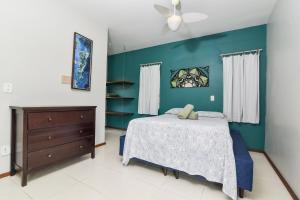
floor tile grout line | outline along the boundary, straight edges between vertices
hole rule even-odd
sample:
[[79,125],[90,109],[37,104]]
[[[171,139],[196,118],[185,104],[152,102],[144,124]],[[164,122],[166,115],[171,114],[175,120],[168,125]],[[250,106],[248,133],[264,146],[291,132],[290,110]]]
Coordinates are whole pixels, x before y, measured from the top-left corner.
[[[30,196],[32,200],[40,200],[35,198],[34,197],[27,192],[25,192],[27,191],[21,188],[22,191],[28,195],[26,196]],[[57,195],[55,194],[56,195],[52,195],[48,197],[45,199],[50,199],[54,197],[55,196]],[[57,173],[61,173],[59,174],[66,176],[67,177],[69,177],[64,174],[65,173],[59,172]],[[72,184],[71,186],[69,185],[71,187],[75,186],[77,183]],[[60,189],[62,190],[57,191],[57,193],[60,193],[64,190]],[[26,187],[28,187],[27,185]]]
[[21,188],[19,186],[14,180],[13,181],[11,177],[12,176],[8,177],[8,179],[12,184],[16,186],[16,188],[20,190],[23,194],[25,194],[28,198],[33,200],[33,197],[27,193]]
[[[76,179],[76,178],[68,174],[65,174],[70,177],[76,181],[80,184],[81,184],[96,192],[97,193],[106,197],[109,197],[107,195],[99,191],[93,187],[88,184],[87,184],[84,182],[82,181],[87,180],[90,178],[86,178],[83,180]],[[109,199],[111,199],[110,196]]]
[[105,196],[103,197],[107,197],[109,200],[113,199],[111,197],[106,194],[105,194],[102,192],[101,192],[92,186],[86,183],[82,182],[82,184],[91,189],[99,194]]

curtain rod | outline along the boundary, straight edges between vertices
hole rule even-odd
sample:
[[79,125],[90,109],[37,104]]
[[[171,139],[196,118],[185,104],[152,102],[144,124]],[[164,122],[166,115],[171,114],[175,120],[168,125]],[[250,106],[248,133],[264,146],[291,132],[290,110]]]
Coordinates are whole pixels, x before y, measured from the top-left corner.
[[256,50],[252,50],[237,52],[222,54],[219,56],[223,57],[233,55],[243,54],[255,52],[260,52],[264,50],[262,49],[254,49]]
[[154,63],[140,64],[141,67],[147,66],[156,65],[160,64],[161,66],[162,62],[154,62]]

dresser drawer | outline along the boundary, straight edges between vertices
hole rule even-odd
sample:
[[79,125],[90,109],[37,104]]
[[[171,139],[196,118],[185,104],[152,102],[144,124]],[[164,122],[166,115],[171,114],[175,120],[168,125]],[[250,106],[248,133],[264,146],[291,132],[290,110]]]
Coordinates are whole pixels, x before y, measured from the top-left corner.
[[81,111],[66,111],[40,112],[36,112],[28,113],[28,129],[31,130],[44,128],[61,126],[65,125],[69,125],[83,123],[94,122],[94,112],[91,110],[83,110]]
[[85,154],[91,152],[92,148],[94,148],[93,139],[94,138],[86,138],[86,139],[67,144],[58,146],[35,152],[29,153],[28,156],[28,170],[30,171],[34,169],[40,168],[64,160],[68,158],[74,157]]
[[44,129],[37,131],[33,131],[28,134],[28,151],[31,152],[36,151],[55,146],[76,141],[88,136],[93,136],[94,134],[94,130],[92,126],[86,126],[80,125],[82,126],[68,126],[59,128],[49,129]]

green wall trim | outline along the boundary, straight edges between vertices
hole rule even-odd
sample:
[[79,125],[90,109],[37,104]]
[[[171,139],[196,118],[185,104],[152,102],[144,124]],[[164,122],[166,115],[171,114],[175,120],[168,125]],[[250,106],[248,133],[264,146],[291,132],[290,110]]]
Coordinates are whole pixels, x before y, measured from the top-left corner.
[[[231,123],[230,127],[241,131],[242,135],[246,142],[248,147],[252,149],[264,150],[265,136],[266,91],[266,39],[267,25],[262,25],[243,29],[226,32],[208,36],[181,41],[157,46],[114,55],[108,57],[108,80],[119,80],[123,79],[135,82],[135,84],[129,87],[117,86],[109,86],[108,90],[126,96],[134,96],[135,100],[115,101],[107,101],[107,110],[130,112],[136,113],[132,116],[128,117],[107,117],[107,125],[122,128],[126,128],[130,120],[141,116],[137,114],[139,85],[139,70],[140,64],[162,61],[161,72],[161,94],[160,113],[164,113],[167,110],[174,107],[182,107],[188,103],[193,104],[197,110],[214,111],[222,112],[223,108],[223,76],[222,61],[220,55],[222,53],[241,51],[261,48],[263,50],[261,54],[260,77],[260,125]],[[205,88],[186,88],[182,89],[170,88],[170,70],[184,67],[201,66],[206,66],[210,65],[209,78],[209,87]],[[215,95],[215,102],[210,102],[210,95]]]

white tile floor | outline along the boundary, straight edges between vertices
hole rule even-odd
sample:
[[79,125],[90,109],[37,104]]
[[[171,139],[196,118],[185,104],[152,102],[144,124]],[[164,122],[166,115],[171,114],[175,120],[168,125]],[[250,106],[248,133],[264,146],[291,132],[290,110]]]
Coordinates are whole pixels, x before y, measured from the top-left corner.
[[[41,171],[32,175],[29,179],[28,186],[22,188],[20,185],[20,177],[16,176],[12,177],[8,177],[0,180],[0,200],[83,200],[186,200],[211,200],[228,199],[221,191],[221,187],[217,184],[196,180],[192,177],[187,176],[183,176],[177,181],[171,174],[165,177],[159,169],[135,162],[126,167],[122,166],[121,159],[118,155],[118,145],[120,132],[111,129],[107,131],[107,145],[96,149],[96,158],[93,160],[88,156],[73,160],[55,167]],[[291,198],[280,180],[267,161],[263,154],[255,153],[251,153],[254,163],[254,188],[253,192],[245,192],[245,200],[251,199],[266,200],[286,200]]]

